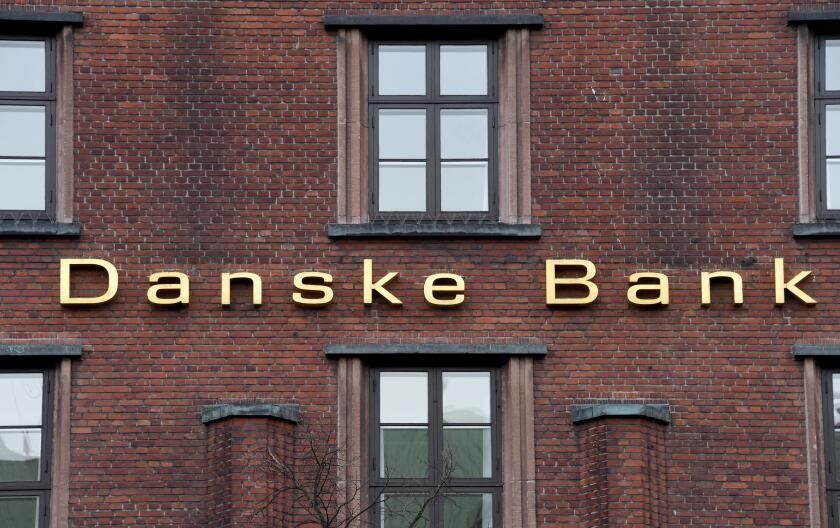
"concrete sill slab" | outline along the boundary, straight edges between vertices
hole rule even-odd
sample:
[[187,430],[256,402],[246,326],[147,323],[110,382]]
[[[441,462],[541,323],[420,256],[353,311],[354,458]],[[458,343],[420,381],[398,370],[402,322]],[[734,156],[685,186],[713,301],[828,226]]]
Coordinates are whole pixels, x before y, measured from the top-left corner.
[[460,237],[489,238],[539,238],[542,233],[541,226],[537,224],[470,223],[368,223],[364,224],[328,224],[328,236],[333,239],[342,238],[428,237],[433,238]]
[[572,423],[576,424],[604,417],[636,417],[649,419],[664,423],[671,423],[670,405],[666,404],[631,404],[609,403],[607,404],[581,405],[572,407]]
[[22,222],[0,221],[0,237],[30,237],[34,238],[43,237],[76,237],[80,236],[81,227],[79,223],[64,223],[34,222],[30,221]]
[[202,422],[206,424],[232,417],[251,417],[274,418],[284,420],[291,423],[298,423],[300,420],[300,409],[298,404],[249,404],[245,405],[229,404],[207,405],[202,408]]

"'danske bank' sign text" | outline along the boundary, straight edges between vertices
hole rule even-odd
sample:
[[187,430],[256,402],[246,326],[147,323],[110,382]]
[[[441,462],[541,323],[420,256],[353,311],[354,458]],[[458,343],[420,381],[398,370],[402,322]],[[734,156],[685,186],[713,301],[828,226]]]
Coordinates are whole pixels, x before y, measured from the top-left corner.
[[[62,259],[60,263],[60,304],[65,305],[91,305],[102,304],[114,299],[118,292],[119,274],[113,263],[99,259]],[[545,303],[550,306],[569,306],[590,304],[596,300],[599,292],[596,279],[597,271],[595,264],[588,260],[578,259],[550,259],[545,261]],[[636,272],[628,277],[627,299],[632,305],[645,306],[669,305],[670,299],[668,275],[656,272]],[[292,301],[300,306],[315,307],[328,305],[334,298],[332,274],[325,272],[307,271],[294,274]],[[185,273],[166,271],[150,274],[147,300],[154,305],[187,305],[190,301],[190,279]],[[426,302],[436,307],[453,307],[463,303],[467,294],[467,284],[462,276],[452,273],[434,273],[425,278],[423,290]],[[786,281],[784,259],[775,258],[773,275],[775,303],[783,306],[788,294],[804,304],[813,305],[817,302],[798,286],[809,275],[811,271],[801,271]],[[400,275],[398,271],[390,271],[375,280],[372,260],[366,258],[363,262],[362,301],[366,306],[373,303],[374,293],[391,305],[401,305],[402,301],[388,290],[388,285]],[[104,293],[95,297],[72,296],[73,269],[82,267],[98,269],[107,275],[108,285]],[[743,281],[740,274],[730,271],[704,272],[700,274],[701,305],[711,305],[711,281],[728,281],[732,291],[731,302],[736,305],[743,304]],[[231,285],[233,281],[250,282],[253,306],[260,306],[263,301],[261,277],[254,273],[242,271],[222,273],[220,283],[221,306],[231,305]]]

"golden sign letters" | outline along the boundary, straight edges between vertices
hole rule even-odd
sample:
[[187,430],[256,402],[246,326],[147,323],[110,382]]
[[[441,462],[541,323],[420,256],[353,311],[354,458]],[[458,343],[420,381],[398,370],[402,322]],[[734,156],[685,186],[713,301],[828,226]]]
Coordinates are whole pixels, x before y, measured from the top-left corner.
[[[61,259],[60,264],[60,304],[65,305],[98,305],[112,300],[118,293],[118,271],[112,263],[99,259]],[[581,259],[550,259],[545,261],[545,301],[547,306],[582,306],[595,302],[600,292],[596,283],[597,269],[592,261]],[[628,277],[627,300],[633,306],[667,306],[670,302],[669,277],[659,272],[635,272]],[[333,276],[327,272],[305,271],[293,276],[292,302],[303,307],[319,307],[329,305],[334,299]],[[190,277],[184,273],[173,271],[154,272],[149,276],[148,301],[156,305],[188,305],[190,301]],[[465,303],[467,286],[464,277],[453,273],[435,273],[426,277],[423,286],[423,295],[426,302],[435,307],[454,307]],[[364,259],[362,265],[362,304],[373,305],[375,296],[381,302],[397,306],[404,304],[388,289],[399,277],[399,271],[387,271],[375,280],[373,259]],[[811,271],[801,271],[787,281],[783,258],[775,258],[773,276],[775,305],[782,305],[791,297],[806,305],[813,305],[817,302],[799,287]],[[700,272],[700,305],[707,306],[712,305],[712,283],[725,281],[732,292],[731,301],[734,306],[744,304],[744,290],[743,279],[738,273],[730,271]],[[221,306],[231,306],[231,286],[234,281],[248,282],[251,289],[251,304],[259,307],[263,301],[263,286],[261,277],[254,273],[241,271],[221,273]],[[72,291],[74,269],[84,268],[104,273],[107,278],[107,288],[98,296],[73,296]]]

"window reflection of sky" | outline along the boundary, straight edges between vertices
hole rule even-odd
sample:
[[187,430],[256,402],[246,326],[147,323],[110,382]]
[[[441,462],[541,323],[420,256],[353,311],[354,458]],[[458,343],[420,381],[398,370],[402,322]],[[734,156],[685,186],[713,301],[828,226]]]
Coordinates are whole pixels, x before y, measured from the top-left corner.
[[834,425],[840,425],[840,373],[833,373],[832,376],[833,398],[834,416]]
[[381,372],[380,377],[380,423],[428,423],[428,374],[424,372]]
[[0,379],[0,426],[41,425],[42,391],[42,374],[36,373],[2,373]]
[[827,90],[840,90],[840,40],[827,40],[825,53],[826,57],[826,69],[825,73]]
[[16,430],[12,429],[0,431],[0,461],[17,461],[33,459],[40,457],[41,431],[32,429],[26,430]]
[[446,372],[442,374],[443,386],[443,417],[445,423],[490,423],[490,374],[486,372]]

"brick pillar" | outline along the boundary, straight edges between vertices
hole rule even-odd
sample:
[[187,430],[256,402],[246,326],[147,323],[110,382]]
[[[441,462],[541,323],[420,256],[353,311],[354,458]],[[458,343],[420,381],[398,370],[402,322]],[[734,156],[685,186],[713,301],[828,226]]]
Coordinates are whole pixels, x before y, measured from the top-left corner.
[[214,405],[202,409],[202,420],[208,426],[207,447],[208,502],[206,526],[213,528],[244,527],[253,528],[266,528],[279,526],[287,507],[283,496],[277,492],[284,486],[280,475],[271,468],[270,456],[283,460],[291,452],[293,445],[293,429],[298,420],[299,412],[296,405]]
[[582,503],[581,526],[587,528],[664,528],[668,525],[666,436],[670,413],[666,405],[652,405],[607,404],[573,408],[573,420],[577,425],[577,435],[579,446]]

